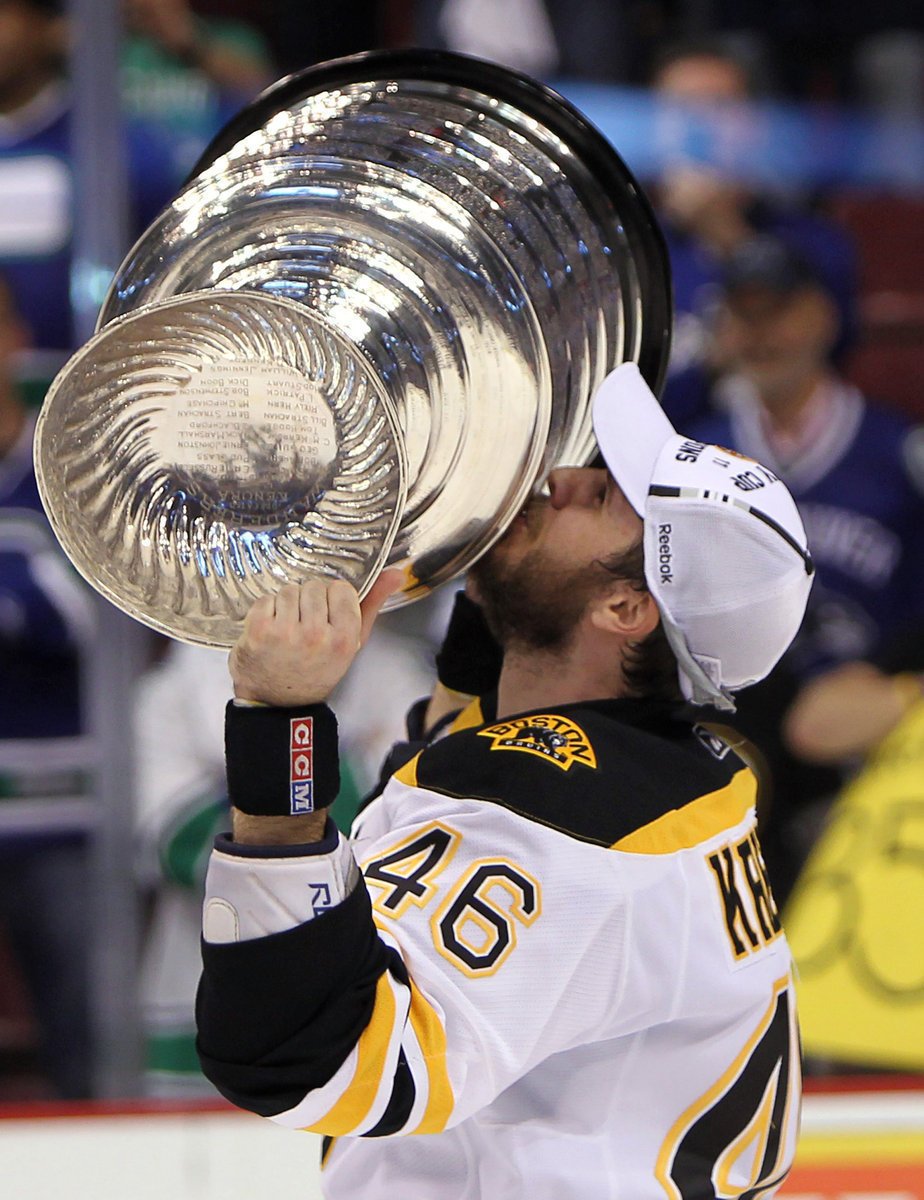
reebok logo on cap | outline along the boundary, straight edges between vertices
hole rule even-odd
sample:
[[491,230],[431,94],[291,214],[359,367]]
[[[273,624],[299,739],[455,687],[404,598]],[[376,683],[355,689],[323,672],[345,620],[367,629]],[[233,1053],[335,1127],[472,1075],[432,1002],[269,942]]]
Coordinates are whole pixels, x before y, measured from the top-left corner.
[[672,553],[670,543],[671,525],[667,523],[658,525],[658,574],[659,582],[663,584],[672,582],[673,578],[671,570]]

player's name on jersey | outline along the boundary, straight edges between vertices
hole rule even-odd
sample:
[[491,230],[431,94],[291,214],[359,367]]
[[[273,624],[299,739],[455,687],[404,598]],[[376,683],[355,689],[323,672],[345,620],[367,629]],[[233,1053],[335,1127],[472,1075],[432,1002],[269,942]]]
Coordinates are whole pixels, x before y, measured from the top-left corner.
[[707,861],[716,881],[732,955],[736,962],[742,962],[775,940],[781,933],[781,924],[777,907],[772,894],[756,833],[751,831],[747,836],[724,845],[707,856]]

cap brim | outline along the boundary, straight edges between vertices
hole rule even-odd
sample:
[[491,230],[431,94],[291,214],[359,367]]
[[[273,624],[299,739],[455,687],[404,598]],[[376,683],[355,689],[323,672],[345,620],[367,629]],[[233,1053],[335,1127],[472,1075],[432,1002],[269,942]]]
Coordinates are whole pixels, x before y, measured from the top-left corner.
[[603,381],[593,397],[592,418],[596,440],[607,467],[637,514],[644,517],[647,494],[657,460],[664,444],[677,433],[635,363],[631,362],[619,365]]

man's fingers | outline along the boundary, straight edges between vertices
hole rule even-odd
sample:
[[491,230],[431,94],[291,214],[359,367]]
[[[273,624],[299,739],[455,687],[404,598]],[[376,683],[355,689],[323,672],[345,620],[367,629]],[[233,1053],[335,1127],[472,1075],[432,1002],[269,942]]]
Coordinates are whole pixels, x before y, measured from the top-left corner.
[[290,583],[283,586],[275,595],[275,614],[277,621],[286,624],[293,624],[299,622],[300,590],[298,584]]
[[342,644],[339,648],[346,652],[348,647],[353,650],[358,649],[361,624],[361,616],[359,600],[355,588],[344,581],[334,581],[328,586],[327,595],[328,622],[335,637]]
[[302,634],[312,632],[317,635],[322,635],[328,624],[328,607],[327,592],[330,582],[321,578],[315,578],[304,581],[297,589],[298,603],[298,617],[303,627]]
[[271,623],[274,619],[276,599],[276,594],[267,594],[258,598],[251,606],[244,621],[243,634],[252,634],[256,628],[267,623]]
[[380,574],[361,603],[362,624],[360,643],[365,644],[371,632],[375,621],[386,600],[400,589],[406,579],[403,569],[391,568]]

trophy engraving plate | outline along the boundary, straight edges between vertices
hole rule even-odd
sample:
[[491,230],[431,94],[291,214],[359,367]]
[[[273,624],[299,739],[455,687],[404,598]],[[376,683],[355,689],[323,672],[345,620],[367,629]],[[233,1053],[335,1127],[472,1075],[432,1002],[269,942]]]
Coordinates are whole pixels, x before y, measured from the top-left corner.
[[107,597],[144,623],[181,640],[213,646],[231,646],[254,599],[314,575],[348,579],[362,595],[386,563],[407,499],[404,453],[393,407],[375,372],[348,341],[294,301],[212,290],[139,310],[107,326],[74,356],[54,381],[36,427],[35,454],[38,486],[56,535],[78,569]]
[[248,522],[255,527],[271,527],[277,522],[280,510],[294,512],[300,507],[307,511],[330,483],[337,458],[338,440],[334,414],[317,388],[309,379],[288,364],[228,360],[197,367],[165,407],[163,420],[150,431],[150,443],[158,455],[199,497],[204,509],[221,518]]

